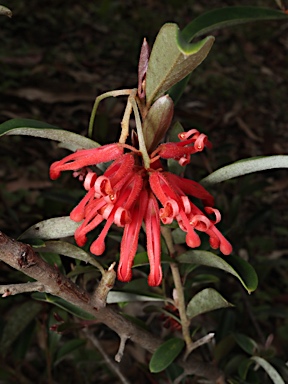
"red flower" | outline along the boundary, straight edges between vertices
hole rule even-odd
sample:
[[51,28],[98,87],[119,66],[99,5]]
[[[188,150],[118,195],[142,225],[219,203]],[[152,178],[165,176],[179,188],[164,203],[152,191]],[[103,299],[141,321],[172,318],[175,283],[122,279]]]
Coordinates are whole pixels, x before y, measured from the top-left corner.
[[[215,226],[221,219],[219,211],[213,207],[214,199],[202,186],[194,181],[163,171],[160,158],[168,159],[173,158],[179,161],[182,166],[190,162],[190,155],[211,145],[206,136],[195,130],[179,134],[180,142],[161,144],[150,156],[150,168],[144,167],[140,151],[127,145],[118,143],[106,145],[98,148],[78,151],[51,165],[50,170],[50,178],[57,179],[62,171],[71,170],[75,171],[73,176],[78,176],[87,191],[86,195],[72,211],[70,215],[72,220],[82,222],[75,232],[75,240],[79,246],[83,246],[87,240],[87,234],[105,220],[105,225],[98,237],[91,245],[90,250],[94,255],[101,255],[105,250],[105,238],[112,224],[124,228],[121,244],[120,259],[118,269],[118,279],[125,282],[131,281],[133,260],[137,250],[139,234],[143,222],[145,223],[147,242],[147,250],[150,266],[150,272],[148,282],[150,286],[158,286],[162,279],[160,233],[160,220],[165,224],[169,224],[176,219],[181,229],[187,233],[186,240],[187,245],[193,248],[198,247],[201,241],[196,231],[206,232],[210,239],[211,248],[219,248],[222,253],[226,255],[231,254],[232,248],[230,244]],[[103,175],[99,176],[87,167],[114,160]],[[189,199],[187,195],[200,199],[204,206],[205,213],[215,215],[214,222],[209,218],[196,206]],[[133,150],[124,154],[124,148]],[[159,208],[158,200],[163,207]]]

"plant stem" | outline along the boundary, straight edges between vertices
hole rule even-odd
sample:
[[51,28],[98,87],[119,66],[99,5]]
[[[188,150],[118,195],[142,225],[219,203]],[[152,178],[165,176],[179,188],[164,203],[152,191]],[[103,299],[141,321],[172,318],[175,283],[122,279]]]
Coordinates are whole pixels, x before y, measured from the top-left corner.
[[122,90],[119,90],[109,91],[103,94],[96,97],[92,110],[89,123],[88,133],[88,137],[92,138],[93,127],[97,109],[100,102],[104,99],[110,97],[115,97],[125,95],[130,95],[131,91],[131,89],[126,89]]
[[179,311],[180,318],[182,327],[182,332],[184,340],[186,344],[186,349],[189,351],[193,343],[190,335],[190,331],[189,326],[190,326],[190,322],[186,314],[186,307],[183,288],[179,269],[177,264],[175,263],[170,263],[170,266],[174,282],[175,287],[177,294],[177,307]]

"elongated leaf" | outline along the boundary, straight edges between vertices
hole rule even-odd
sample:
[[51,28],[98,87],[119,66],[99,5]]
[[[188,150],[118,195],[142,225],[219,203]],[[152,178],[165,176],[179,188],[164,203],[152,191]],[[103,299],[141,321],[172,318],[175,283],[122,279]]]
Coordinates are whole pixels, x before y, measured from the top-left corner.
[[235,6],[231,7],[225,7],[209,11],[209,12],[202,14],[196,18],[183,29],[181,33],[184,40],[191,41],[195,37],[208,33],[221,28],[257,21],[286,19],[288,21],[288,16],[283,12],[268,8],[245,6]]
[[40,238],[45,240],[62,238],[69,236],[73,236],[75,231],[80,224],[75,222],[71,220],[69,216],[54,218],[42,221],[32,226],[23,233],[19,238],[19,240],[34,238]]
[[35,120],[29,119],[12,119],[0,124],[0,136],[5,135],[21,135],[37,137],[44,138],[52,140],[59,141],[62,147],[74,151],[78,149],[90,149],[95,148],[99,146],[99,144],[90,139],[72,132],[67,131],[59,129],[56,127],[46,123]]
[[231,307],[232,305],[219,294],[215,289],[211,288],[207,288],[197,293],[190,301],[187,306],[187,315],[190,319],[200,314],[212,311],[221,308],[227,307]]
[[267,373],[271,379],[274,384],[285,384],[285,383],[281,376],[271,364],[262,358],[258,356],[255,356],[251,357],[251,361],[252,360],[261,366]]
[[188,44],[180,35],[178,26],[173,23],[166,23],[160,30],[157,36],[150,55],[147,73],[146,76],[146,96],[147,104],[150,105],[156,99],[163,94],[170,88],[181,80],[194,70],[206,57],[212,47],[215,37],[209,36],[203,40],[193,44]]
[[61,241],[57,241],[51,240],[53,241],[48,241],[44,243],[44,246],[40,250],[39,248],[39,252],[53,252],[79,260],[81,260],[87,263],[89,263],[97,268],[99,268],[99,263],[87,252],[83,250],[83,249],[76,246],[67,242]]
[[152,356],[149,364],[149,368],[151,372],[155,373],[160,372],[167,368],[177,357],[180,353],[184,347],[185,343],[182,339],[172,338],[162,344],[155,352]]
[[164,301],[165,299],[166,298],[154,295],[145,295],[127,292],[117,291],[111,291],[108,293],[107,302],[108,304],[115,303],[123,302],[142,301]]
[[277,155],[275,156],[271,156],[241,160],[236,162],[232,164],[219,169],[203,179],[202,179],[201,183],[203,186],[207,186],[211,185],[237,177],[245,175],[251,173],[271,169],[284,168],[288,168],[288,155]]
[[250,293],[256,289],[258,284],[258,280],[257,275],[253,267],[248,263],[246,261],[235,255],[228,256],[225,260],[211,252],[205,251],[201,251],[191,250],[179,256],[177,260],[182,263],[190,263],[199,265],[203,265],[220,269],[225,271],[235,276],[242,284],[249,293]]
[[82,319],[89,320],[94,320],[95,318],[94,316],[70,303],[58,297],[49,294],[37,292],[31,295],[33,299],[46,302],[55,305],[64,310]]
[[42,308],[41,304],[39,303],[29,301],[19,305],[11,312],[6,324],[3,330],[2,338],[0,344],[0,351],[5,355],[8,351],[9,348],[12,344],[31,321],[33,321]]
[[[250,22],[270,20],[282,20],[284,21],[288,19],[288,15],[283,12],[276,10],[267,8],[244,6],[233,6],[231,7],[225,7],[218,9],[212,10],[197,17],[184,28],[180,33],[180,40],[190,42],[194,37],[209,33],[215,30],[224,28],[235,25],[238,25]],[[190,76],[189,74],[185,79],[174,85],[169,91],[170,96],[176,104],[181,96],[189,80]]]

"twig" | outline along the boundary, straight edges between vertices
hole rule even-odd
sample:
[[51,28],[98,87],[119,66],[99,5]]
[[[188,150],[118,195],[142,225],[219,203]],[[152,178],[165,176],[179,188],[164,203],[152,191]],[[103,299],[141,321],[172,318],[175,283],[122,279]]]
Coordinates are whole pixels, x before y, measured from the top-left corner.
[[[183,287],[182,283],[179,269],[177,263],[170,263],[170,265],[177,296],[177,301],[176,306],[178,309],[182,327],[182,331],[183,337],[186,343],[186,347],[187,353],[191,350],[193,343],[190,334],[190,321],[187,316],[186,311],[186,305],[184,295]],[[175,250],[170,228],[163,227],[165,228],[161,228],[161,233],[164,238],[169,251],[171,257],[175,256]]]
[[26,282],[28,283],[18,284],[0,285],[0,295],[1,293],[3,298],[14,295],[27,292],[36,292],[34,291],[41,292],[45,292],[45,287],[43,284],[36,282]]
[[84,290],[78,286],[65,276],[60,273],[60,271],[47,263],[40,257],[36,253],[31,246],[11,239],[0,231],[0,260],[4,261],[5,263],[31,277],[41,284],[45,287],[45,292],[59,297],[63,299],[94,316],[98,321],[103,323],[116,332],[119,336],[124,335],[132,341],[140,345],[149,352],[153,353],[161,345],[161,339],[134,324],[113,310],[103,306],[103,301],[94,296],[92,300],[90,295]]
[[126,377],[125,379],[125,377],[120,370],[118,365],[113,361],[110,358],[102,347],[100,343],[96,337],[90,332],[88,330],[84,330],[84,332],[86,336],[98,350],[103,357],[106,363],[110,369],[120,380],[122,384],[130,384],[130,383]]
[[197,348],[207,343],[214,337],[215,333],[208,333],[207,335],[201,338],[196,341],[193,342],[193,343],[187,351],[184,358],[186,361],[186,359],[191,352]]
[[121,336],[120,339],[120,343],[118,351],[116,355],[115,356],[115,361],[119,362],[117,363],[121,362],[124,352],[124,351],[126,344],[127,340],[128,340],[127,336]]
[[259,324],[252,311],[252,309],[249,301],[244,290],[245,289],[241,289],[241,293],[244,304],[244,305],[246,308],[247,313],[253,325],[261,343],[264,347],[266,341],[265,337],[259,325]]
[[178,309],[182,327],[182,331],[183,337],[186,343],[187,352],[188,351],[192,348],[192,344],[193,344],[190,334],[190,321],[187,316],[186,313],[186,307],[183,288],[180,274],[178,266],[176,263],[170,263],[170,266],[174,282],[175,288],[177,292],[177,301],[176,306]]
[[[43,286],[46,292],[59,297],[63,299],[94,316],[97,321],[104,324],[118,334],[122,342],[120,342],[119,353],[123,352],[125,338],[129,339],[153,354],[163,341],[156,336],[139,327],[118,313],[108,307],[103,307],[103,301],[95,297],[91,298],[89,294],[66,277],[60,273],[60,271],[47,263],[40,257],[36,253],[31,246],[11,239],[0,231],[0,260],[37,281],[38,284]],[[216,383],[218,378],[222,375],[218,368],[207,362],[196,360],[194,354],[188,358],[186,362],[180,357],[177,361],[188,373],[208,378]],[[30,287],[37,287],[35,285]]]
[[[107,297],[109,292],[113,287],[115,282],[116,274],[114,267],[116,263],[115,262],[110,265],[110,266],[107,271],[103,271],[101,280],[96,289],[94,293],[91,297],[91,303],[97,305],[97,303],[102,302],[102,307],[106,306]],[[94,302],[95,299],[95,304]]]

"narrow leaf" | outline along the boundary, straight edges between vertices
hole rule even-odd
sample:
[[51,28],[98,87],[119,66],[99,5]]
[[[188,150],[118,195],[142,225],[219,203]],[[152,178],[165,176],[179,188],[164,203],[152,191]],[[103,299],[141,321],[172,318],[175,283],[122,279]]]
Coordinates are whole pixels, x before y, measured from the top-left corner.
[[143,301],[160,301],[164,302],[165,298],[160,296],[158,298],[156,295],[152,296],[133,293],[118,291],[111,291],[108,293],[107,302],[109,304],[123,302],[127,302],[138,301],[136,302]]
[[177,261],[183,263],[190,263],[198,265],[204,265],[206,266],[220,269],[233,275],[240,281],[249,294],[257,288],[258,280],[257,275],[253,267],[247,262],[239,257],[235,255],[231,255],[225,260],[211,252],[205,251],[200,251],[192,250],[180,255],[177,259]]
[[78,149],[91,149],[99,146],[99,144],[90,139],[72,132],[67,131],[59,129],[56,127],[46,123],[35,120],[29,119],[12,119],[0,124],[0,136],[5,135],[21,135],[37,137],[58,141],[60,142],[61,147],[74,151]]
[[202,179],[201,183],[203,186],[207,186],[222,182],[223,181],[255,172],[271,169],[284,168],[288,168],[288,155],[277,155],[275,156],[271,156],[241,160],[236,162],[232,164],[219,169],[208,176],[206,178]]
[[75,231],[80,224],[75,222],[71,220],[69,216],[62,217],[54,218],[42,221],[32,226],[23,233],[19,238],[19,240],[34,238],[49,239],[56,239],[65,237],[69,236],[73,236]]
[[42,308],[41,304],[34,302],[29,301],[19,305],[11,312],[7,320],[7,322],[3,330],[2,337],[0,344],[0,350],[4,355],[7,353],[9,348],[12,344],[31,321],[33,321]]
[[33,299],[46,302],[55,305],[64,310],[82,319],[87,320],[94,320],[95,318],[94,316],[70,303],[58,297],[54,296],[44,293],[36,292],[31,295]]
[[[250,22],[270,20],[287,20],[288,16],[283,12],[277,10],[265,8],[244,6],[245,7],[225,7],[209,11],[197,17],[182,30],[179,35],[179,40],[190,42],[194,37],[213,32],[215,30],[224,28],[235,25],[238,25]],[[176,105],[185,88],[190,78],[190,74],[188,76],[175,85],[169,90],[169,94]]]
[[202,14],[196,18],[183,29],[181,33],[184,40],[191,41],[195,37],[211,32],[218,29],[230,26],[242,24],[255,21],[274,20],[284,19],[288,20],[288,16],[283,12],[268,8],[245,6],[233,6],[231,7],[225,7],[209,11],[209,12]]
[[215,289],[211,288],[207,288],[197,293],[190,301],[187,306],[187,315],[190,319],[200,314],[215,310],[220,308],[231,307],[232,305],[221,296]]
[[286,384],[280,375],[272,365],[262,358],[258,356],[254,356],[250,358],[252,360],[261,366],[267,373],[271,379],[274,384]]
[[155,352],[152,357],[149,364],[149,368],[152,373],[160,372],[167,368],[177,357],[180,353],[184,347],[185,343],[182,339],[172,338],[162,344]]
[[94,259],[89,253],[78,247],[70,243],[63,241],[57,241],[51,240],[53,241],[48,241],[44,243],[43,249],[39,249],[39,252],[53,252],[79,260],[89,263],[97,268],[99,268],[99,262]]
[[210,36],[207,37],[203,40],[193,44],[187,43],[180,34],[178,26],[173,23],[166,23],[160,30],[157,36],[150,56],[146,78],[146,96],[147,104],[151,105],[153,101],[166,92],[170,88],[181,80],[194,70],[206,57],[210,50],[214,41],[214,37]]

